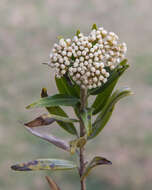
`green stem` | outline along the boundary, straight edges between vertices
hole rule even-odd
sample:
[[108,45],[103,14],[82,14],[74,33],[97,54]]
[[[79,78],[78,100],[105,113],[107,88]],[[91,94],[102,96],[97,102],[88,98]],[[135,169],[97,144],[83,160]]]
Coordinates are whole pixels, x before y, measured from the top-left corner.
[[[79,157],[80,161],[80,171],[79,169],[80,178],[81,178],[84,172],[85,168],[85,147],[81,147],[80,149],[80,153]],[[85,107],[86,109],[87,103],[87,89],[81,89],[80,100],[81,98],[80,112],[84,110]],[[80,117],[80,137],[83,137],[85,134],[85,127],[82,120],[81,119]],[[81,190],[86,190],[86,184],[84,179],[83,179],[80,181],[81,185]]]

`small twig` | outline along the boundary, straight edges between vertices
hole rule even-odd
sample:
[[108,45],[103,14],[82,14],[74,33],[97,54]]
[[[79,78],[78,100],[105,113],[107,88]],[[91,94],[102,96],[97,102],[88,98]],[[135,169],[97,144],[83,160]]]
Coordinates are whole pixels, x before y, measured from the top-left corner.
[[46,179],[49,185],[52,190],[61,190],[58,186],[54,181],[54,180],[47,176],[45,176]]

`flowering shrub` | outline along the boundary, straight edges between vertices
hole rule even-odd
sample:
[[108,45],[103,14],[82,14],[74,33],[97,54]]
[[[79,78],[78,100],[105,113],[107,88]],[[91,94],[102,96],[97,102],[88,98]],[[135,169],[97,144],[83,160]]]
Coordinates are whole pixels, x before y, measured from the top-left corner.
[[[99,165],[107,165],[112,164],[110,161],[103,157],[98,155],[93,157],[91,161],[86,162],[85,153],[85,146],[87,142],[97,136],[102,130],[110,119],[116,103],[122,98],[131,94],[130,89],[126,88],[115,90],[114,89],[120,77],[129,66],[126,59],[124,59],[127,50],[126,43],[118,43],[118,36],[112,32],[107,32],[104,28],[99,28],[94,24],[90,33],[87,37],[78,30],[76,34],[72,39],[65,39],[60,36],[59,43],[54,45],[50,55],[50,61],[46,64],[55,70],[55,79],[59,94],[48,96],[47,89],[43,88],[41,92],[41,99],[27,106],[27,108],[44,107],[48,110],[48,114],[44,114],[29,122],[24,124],[25,128],[34,135],[35,135],[53,144],[59,148],[68,152],[71,154],[76,154],[79,158],[79,165],[71,161],[59,159],[40,159],[20,164],[13,165],[11,168],[17,171],[46,170],[66,170],[77,169],[80,176],[81,190],[86,190],[86,185],[85,180],[93,168]],[[69,134],[75,136],[71,140],[65,141],[50,134],[37,130],[37,127],[42,127],[42,130],[45,126],[50,125],[55,122],[57,122],[60,128],[66,130]],[[70,118],[61,106],[71,106],[75,112],[76,118]],[[46,178],[50,186],[53,190],[60,190],[59,186],[49,177]],[[94,96],[95,98],[93,103],[89,102],[89,96]],[[79,124],[79,129],[76,128],[75,123]]]

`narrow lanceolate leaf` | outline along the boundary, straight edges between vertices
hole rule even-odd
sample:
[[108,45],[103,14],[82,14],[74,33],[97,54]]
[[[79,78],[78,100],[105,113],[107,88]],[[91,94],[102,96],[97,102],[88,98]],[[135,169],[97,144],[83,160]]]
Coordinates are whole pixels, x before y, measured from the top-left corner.
[[[59,125],[60,126],[65,130],[71,134],[76,135],[77,135],[77,131],[75,127],[72,123],[66,123],[61,121],[57,121],[57,122]],[[63,110],[63,109],[58,106],[54,107],[50,107],[46,109],[50,112],[49,113],[61,116],[68,118],[68,116]]]
[[132,94],[131,90],[128,88],[123,88],[125,89],[117,90],[116,90],[108,101],[107,103],[101,112],[96,119],[93,125],[93,130],[91,136],[90,135],[89,139],[93,138],[98,135],[107,123],[109,120],[111,116],[114,109],[115,104],[121,99],[124,97],[128,96]]
[[11,166],[11,170],[12,169],[16,171],[31,171],[46,170],[50,170],[54,171],[59,170],[69,170],[77,168],[77,166],[72,162],[67,160],[53,159],[38,159],[36,160],[24,163],[18,164]]
[[91,135],[90,135],[88,139],[91,139],[97,136],[102,130],[106,125],[107,123],[110,119],[112,115],[113,109],[114,111],[114,106],[113,106],[110,111],[105,113],[104,117],[102,117],[102,120],[98,120],[98,123],[96,119],[96,121],[93,125],[93,131]]
[[92,132],[92,109],[88,108],[89,109],[84,109],[82,113],[80,115],[83,122],[88,136],[90,136],[90,135]]
[[77,139],[73,140],[69,142],[70,147],[70,151],[72,155],[73,154],[75,153],[77,148],[83,147],[86,143],[86,137],[84,136],[85,137],[81,137]]
[[53,96],[47,96],[49,97],[42,98],[35,102],[31,104],[26,107],[28,109],[38,107],[45,107],[60,106],[75,106],[79,101],[79,99],[75,97],[63,94],[57,94]]
[[118,80],[117,78],[116,80],[115,80],[106,88],[99,94],[97,96],[92,106],[94,108],[93,112],[93,116],[94,115],[100,112],[106,104],[109,98],[110,97],[113,90]]
[[58,91],[62,94],[66,94],[71,96],[78,97],[80,96],[77,90],[76,89],[74,83],[73,85],[69,77],[67,76],[61,78],[60,79],[56,78],[55,77],[56,83],[56,87],[57,85]]
[[93,95],[97,95],[106,89],[111,83],[119,78],[126,70],[129,66],[129,64],[128,64],[126,59],[122,61],[111,73],[109,78],[107,82],[100,87],[93,89],[89,91],[89,94]]
[[81,176],[81,180],[82,180],[87,177],[93,168],[100,165],[111,165],[112,163],[112,162],[103,157],[97,156],[95,157],[94,157],[90,163],[88,165],[82,177]]
[[[58,125],[68,132],[69,133],[73,135],[77,135],[77,132],[74,125],[71,123],[66,123],[61,121],[57,121]],[[69,118],[68,117],[68,116],[61,107],[57,106],[52,106],[54,107],[46,107],[46,108],[50,114],[58,115],[61,116]],[[44,98],[42,97],[46,97],[48,96],[47,91],[47,89],[43,88],[41,92],[41,97]]]
[[42,115],[31,121],[32,122],[25,123],[26,126],[31,127],[35,127],[49,125],[53,123],[55,121],[61,121],[67,123],[71,123],[78,122],[78,120],[74,119],[72,119],[65,117],[60,116],[51,114],[44,114]]
[[57,147],[69,152],[70,151],[70,147],[68,143],[65,141],[50,134],[49,134],[46,132],[42,130],[40,131],[36,130],[37,128],[35,127],[33,128],[25,126],[26,129],[31,133],[36,136],[41,138],[42,139],[47,141],[56,146],[57,146]]
[[51,190],[61,190],[58,185],[57,185],[53,179],[48,176],[45,177],[49,185],[50,189]]

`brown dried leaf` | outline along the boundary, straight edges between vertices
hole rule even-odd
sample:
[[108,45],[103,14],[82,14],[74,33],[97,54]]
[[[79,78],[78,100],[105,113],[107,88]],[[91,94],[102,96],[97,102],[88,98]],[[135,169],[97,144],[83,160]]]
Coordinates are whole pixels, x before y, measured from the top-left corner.
[[41,95],[42,99],[44,97],[48,97],[47,90],[46,88],[42,88]]
[[87,141],[85,136],[83,137],[81,137],[77,139],[73,140],[69,142],[70,148],[71,155],[72,154],[74,154],[77,148],[83,147],[86,143]]
[[25,126],[27,126],[31,128],[34,127],[42,126],[46,125],[50,125],[51,124],[55,121],[61,121],[67,123],[71,123],[78,122],[78,120],[69,118],[56,115],[50,114],[44,114],[35,119],[30,122],[26,123],[25,122]]
[[103,157],[97,156],[95,157],[94,157],[88,165],[82,177],[81,176],[81,180],[82,180],[87,177],[93,168],[101,165],[111,165],[112,163],[112,162]]
[[54,118],[47,117],[47,114],[42,114],[44,115],[40,116],[33,120],[29,122],[24,124],[26,126],[30,127],[31,128],[40,126],[52,124],[55,120]]

